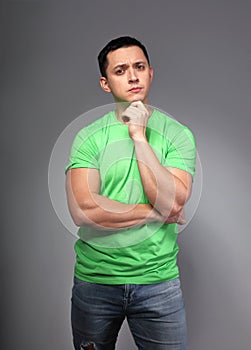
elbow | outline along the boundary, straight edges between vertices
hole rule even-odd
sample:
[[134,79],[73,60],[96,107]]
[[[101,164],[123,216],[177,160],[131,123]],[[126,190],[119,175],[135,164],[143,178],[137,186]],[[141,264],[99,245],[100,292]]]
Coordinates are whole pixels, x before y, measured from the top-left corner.
[[89,227],[93,228],[96,230],[101,230],[113,228],[109,226],[109,222],[103,221],[101,219],[96,218],[95,221],[89,216],[87,216],[87,214],[82,212],[80,215],[77,215],[76,212],[74,216],[73,214],[72,217],[74,224],[78,227],[86,226]]
[[156,205],[157,209],[164,218],[167,218],[175,216],[180,214],[182,211],[189,198],[191,193],[191,189],[188,190],[185,186],[182,190],[176,192],[175,196],[171,196],[167,199],[163,197],[162,204],[161,206],[160,204],[158,209]]
[[85,223],[83,222],[85,221],[81,220],[83,219],[77,216],[72,216],[73,221],[76,226],[79,227],[84,226]]
[[86,225],[86,220],[84,218],[86,217],[82,214],[84,213],[73,212],[75,213],[71,212],[71,216],[73,221],[76,226],[80,227]]
[[172,207],[166,207],[168,206],[159,209],[160,214],[165,218],[168,219],[166,218],[172,217],[180,213],[182,210],[184,206],[185,205],[180,205],[179,203],[175,202]]
[[75,225],[79,227],[84,226],[93,226],[94,224],[93,220],[91,219],[89,211],[85,209],[86,210],[84,210],[79,207],[77,208],[73,208],[75,209],[70,211],[72,219]]

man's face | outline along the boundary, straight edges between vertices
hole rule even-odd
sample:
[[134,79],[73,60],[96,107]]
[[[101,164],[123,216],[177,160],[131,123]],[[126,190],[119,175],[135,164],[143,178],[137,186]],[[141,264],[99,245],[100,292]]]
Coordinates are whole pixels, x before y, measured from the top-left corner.
[[100,82],[102,88],[107,92],[111,92],[113,95],[116,102],[126,102],[141,101],[144,103],[148,103],[148,96],[149,90],[152,80],[153,73],[152,69],[149,65],[143,51],[137,46],[118,48],[117,50],[109,52],[107,56],[108,64],[106,72],[107,74],[107,78],[101,77]]

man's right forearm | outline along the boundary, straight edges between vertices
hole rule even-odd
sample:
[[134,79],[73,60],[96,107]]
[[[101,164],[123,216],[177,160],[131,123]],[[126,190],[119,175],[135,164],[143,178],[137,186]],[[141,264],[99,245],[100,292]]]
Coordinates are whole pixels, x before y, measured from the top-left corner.
[[119,202],[103,196],[98,193],[99,189],[99,182],[97,178],[98,174],[97,170],[88,170],[90,176],[87,182],[87,170],[83,169],[75,169],[72,171],[68,171],[66,178],[66,186],[68,206],[74,222],[77,226],[89,226],[104,230],[115,230],[144,224],[148,222],[154,222],[173,223],[179,221],[179,215],[174,216],[169,219],[164,218],[158,211],[153,208],[151,204],[127,204]]
[[108,230],[125,228],[144,224],[144,223],[152,221],[160,221],[164,219],[154,210],[150,204],[124,204],[96,194],[93,194],[93,201],[81,207],[75,203],[73,210],[70,210],[74,221],[77,226],[91,226],[97,229],[104,229]]
[[[156,212],[150,204],[126,204],[112,200],[106,197],[96,194],[92,194],[93,198],[93,202],[81,209],[86,219],[87,216],[89,222],[90,221],[93,222],[95,227],[97,224],[100,228],[113,229],[117,229],[141,225],[147,222],[154,221],[159,221],[163,220],[161,216]],[[85,219],[82,224],[86,224]],[[80,222],[81,225],[81,219]]]
[[74,222],[78,226],[91,226],[97,229],[105,229],[109,230],[113,229],[117,229],[135,226],[143,224],[147,222],[156,221],[163,221],[163,219],[157,211],[149,204],[125,204],[108,198],[95,193],[92,193],[84,198],[82,201],[76,199],[76,197],[73,193],[71,186],[68,186],[67,191],[67,197],[69,209]]

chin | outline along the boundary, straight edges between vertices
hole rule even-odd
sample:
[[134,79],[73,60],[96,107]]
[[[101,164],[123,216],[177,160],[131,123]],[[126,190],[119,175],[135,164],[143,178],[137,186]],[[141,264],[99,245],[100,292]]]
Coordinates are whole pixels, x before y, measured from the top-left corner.
[[146,97],[139,94],[140,95],[134,94],[136,95],[124,98],[115,97],[117,98],[115,98],[115,102],[124,103],[130,103],[140,101],[145,104],[149,103],[147,102],[147,98]]
[[134,97],[133,95],[131,99],[130,97],[130,102],[133,102],[140,101],[144,103],[147,103],[146,100],[147,102],[147,98],[145,96],[139,95],[135,95]]

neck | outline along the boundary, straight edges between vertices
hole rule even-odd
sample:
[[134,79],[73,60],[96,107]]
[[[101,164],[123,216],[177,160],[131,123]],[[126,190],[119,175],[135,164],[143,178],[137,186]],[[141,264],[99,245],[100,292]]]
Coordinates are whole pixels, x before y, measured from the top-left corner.
[[116,106],[115,113],[118,120],[118,121],[123,122],[121,116],[124,111],[129,107],[130,103],[128,102],[116,102]]

